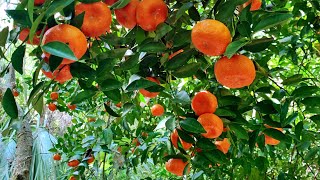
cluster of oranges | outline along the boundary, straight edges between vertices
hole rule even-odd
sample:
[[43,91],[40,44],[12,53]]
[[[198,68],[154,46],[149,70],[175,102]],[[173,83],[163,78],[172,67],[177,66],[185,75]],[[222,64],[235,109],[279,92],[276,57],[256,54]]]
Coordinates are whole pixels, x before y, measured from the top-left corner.
[[[201,91],[196,93],[191,102],[191,107],[195,113],[198,117],[197,121],[200,123],[206,132],[201,134],[204,138],[213,139],[218,138],[222,133],[224,129],[223,122],[217,115],[213,114],[216,110],[218,105],[217,98],[211,93],[207,91]],[[166,169],[170,172],[178,176],[182,176],[185,168],[188,163],[183,161],[182,159],[171,159],[166,162]],[[177,130],[174,130],[170,137],[172,143],[175,148],[178,148],[178,140],[184,150],[189,150],[192,146],[192,144],[184,141],[179,137]],[[227,138],[225,138],[221,141],[216,140],[215,143],[216,147],[221,151],[226,154],[228,151],[230,144]]]
[[[59,93],[57,92],[51,92],[50,94],[50,98],[52,102],[51,101],[48,105],[49,110],[51,111],[55,111],[57,108],[56,101],[57,101],[59,97]],[[76,109],[76,105],[74,104],[72,104],[68,103],[67,106],[70,110],[74,110]]]

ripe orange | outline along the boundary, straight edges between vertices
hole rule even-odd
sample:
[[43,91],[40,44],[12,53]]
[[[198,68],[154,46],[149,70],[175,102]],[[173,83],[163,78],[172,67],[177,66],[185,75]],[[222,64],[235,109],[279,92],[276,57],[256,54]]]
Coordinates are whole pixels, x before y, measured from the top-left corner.
[[72,79],[72,75],[70,71],[70,67],[69,65],[65,65],[60,69],[58,69],[53,72],[53,73],[50,71],[46,71],[43,69],[41,69],[44,75],[50,79],[53,79],[61,84],[65,83],[65,82],[70,80]]
[[59,94],[56,92],[51,92],[50,96],[51,100],[57,100],[59,98]]
[[117,3],[117,0],[105,0],[105,3],[109,5],[109,6],[113,5],[116,1]]
[[151,110],[151,114],[154,116],[159,116],[163,115],[164,111],[164,107],[163,106],[159,104],[156,104],[152,106]]
[[170,60],[171,59],[177,55],[185,51],[182,49],[181,49],[175,52],[170,55],[169,55],[168,59]]
[[192,100],[191,105],[192,108],[195,113],[199,116],[206,113],[214,113],[216,110],[218,104],[217,99],[213,94],[208,91],[201,91],[197,93],[196,93]]
[[247,1],[247,2],[243,4],[243,8],[244,8],[250,4],[251,4],[250,11],[254,11],[260,9],[261,5],[262,5],[262,1],[260,0],[251,0]]
[[178,135],[178,133],[176,129],[175,129],[171,135],[170,138],[172,143],[174,147],[178,149],[178,138],[184,150],[187,150],[191,148],[192,146],[192,144],[190,143],[188,143],[182,140]]
[[71,110],[75,110],[77,106],[75,105],[77,104],[72,104],[72,105],[69,103],[68,102],[67,107]]
[[15,97],[19,96],[19,92],[15,89],[13,89],[12,92],[14,97]]
[[136,25],[137,24],[136,19],[136,9],[139,3],[139,0],[131,0],[126,6],[120,9],[116,9],[115,12],[116,18],[119,24],[120,24],[125,27],[129,29],[133,29]]
[[44,0],[34,0],[34,5],[37,6],[41,5],[46,1]]
[[139,138],[136,138],[132,140],[132,144],[135,146],[137,146],[141,145],[141,144],[138,139]]
[[[73,52],[75,56],[79,59],[86,53],[87,49],[87,41],[85,35],[77,28],[73,26],[66,24],[61,24],[53,27],[46,31],[44,35],[42,40],[42,44],[44,45],[50,42],[57,41],[67,44]],[[64,58],[61,64],[67,64],[74,63],[75,61]],[[44,52],[45,56],[48,58],[50,57],[50,53]]]
[[167,6],[163,0],[142,0],[138,5],[136,13],[137,23],[140,27],[146,31],[152,31],[156,30],[157,26],[162,23],[167,19],[168,14],[168,10]]
[[[280,141],[269,136],[265,134],[264,133],[265,139],[265,144],[273,145],[277,145],[281,142]],[[270,128],[277,129],[275,130],[283,131],[283,129],[281,128],[275,128],[270,126],[266,124],[265,123],[265,127]]]
[[48,107],[50,111],[55,111],[56,109],[56,105],[54,103],[50,103],[49,102]]
[[111,20],[112,20],[111,16],[111,12],[108,6],[104,3],[100,1],[99,2],[91,3],[80,3],[75,6],[75,15],[79,15],[83,12],[85,12],[83,23],[81,29],[83,33],[87,36],[92,37],[97,37],[110,31]]
[[61,159],[61,155],[59,154],[55,154],[54,153],[53,160],[58,161],[62,160]]
[[88,164],[90,164],[94,162],[95,158],[91,155],[87,161]]
[[227,138],[224,138],[223,141],[216,141],[215,144],[217,146],[217,150],[218,149],[225,154],[227,153],[230,147],[230,144]]
[[215,20],[210,19],[206,19],[199,22],[194,26],[192,30],[191,37],[192,42],[196,48],[197,49],[201,52],[207,55],[212,56],[218,56],[223,54],[231,41],[231,35],[229,30],[222,22]]
[[119,108],[121,108],[122,104],[121,102],[120,102],[115,105],[115,106]]
[[223,123],[221,119],[216,115],[215,114],[205,113],[207,114],[203,114],[197,118],[198,121],[203,127],[206,131],[206,133],[202,133],[202,137],[203,136],[207,138],[211,138],[210,139],[219,137],[222,134],[223,130]]
[[[173,159],[168,160],[165,165],[167,171],[172,173],[178,176],[183,176],[183,173],[185,168],[188,163],[189,162],[183,162],[183,160],[181,159],[175,159],[171,158]],[[188,172],[190,172],[190,166],[188,169]]]
[[[145,97],[152,98],[156,97],[159,93],[160,92],[150,92],[144,89],[140,89],[139,92]],[[158,84],[160,84],[160,81],[157,79],[153,77],[146,77],[147,80],[154,82]]]
[[220,59],[215,63],[214,70],[215,76],[218,82],[224,86],[231,88],[241,88],[245,86],[249,86],[254,81],[256,74],[256,73],[255,67],[252,61],[247,57],[243,55],[235,55],[229,59],[225,57],[224,57]]
[[73,160],[72,160],[67,163],[69,167],[76,167],[80,164],[79,160],[75,160],[77,159]]
[[19,35],[19,40],[24,41],[28,38],[29,39],[25,42],[28,44],[34,45],[38,45],[40,44],[40,40],[39,36],[40,36],[42,30],[37,31],[33,38],[33,42],[31,43],[28,36],[29,36],[30,30],[31,29],[26,28],[22,30]]

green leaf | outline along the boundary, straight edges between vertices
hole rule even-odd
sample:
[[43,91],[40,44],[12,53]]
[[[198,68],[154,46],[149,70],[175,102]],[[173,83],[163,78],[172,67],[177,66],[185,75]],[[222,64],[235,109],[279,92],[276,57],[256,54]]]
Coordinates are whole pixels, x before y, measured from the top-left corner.
[[266,129],[262,132],[269,136],[278,140],[281,141],[289,143],[292,141],[288,138],[287,138],[285,134],[284,134],[280,131],[276,129],[270,128],[268,128]]
[[319,94],[320,88],[316,86],[303,86],[301,87],[300,87],[294,90],[291,95],[296,98],[298,98],[309,97],[318,92]]
[[153,86],[160,86],[157,83],[150,81],[146,79],[141,78],[141,79],[136,80],[132,82],[127,86],[126,90],[129,91],[133,91],[141,89],[146,88]]
[[242,126],[235,124],[229,124],[229,126],[230,130],[235,132],[236,136],[241,139],[249,140],[249,137],[247,132]]
[[14,119],[18,118],[18,112],[17,105],[12,92],[10,88],[8,88],[5,93],[2,100],[2,106],[4,110],[10,117]]
[[45,15],[45,12],[42,12],[36,19],[32,24],[31,29],[30,27],[29,38],[30,42],[33,43],[33,38],[36,33],[37,30],[39,25],[40,24],[42,20]]
[[193,55],[196,52],[193,50],[189,50],[182,52],[175,56],[171,59],[166,62],[165,66],[167,70],[173,70],[183,66],[184,65],[186,65],[189,60]]
[[113,139],[113,133],[111,129],[109,128],[105,129],[103,131],[103,138],[106,144],[111,144],[111,143]]
[[6,10],[6,12],[15,22],[16,23],[24,27],[30,27],[32,26],[32,22],[31,22],[27,11],[25,10]]
[[60,57],[76,61],[78,60],[75,56],[73,52],[67,44],[57,41],[52,41],[54,42],[50,42],[42,46],[42,49],[48,53],[49,53],[58,57]]
[[192,118],[187,118],[185,119],[180,121],[180,124],[181,128],[191,133],[206,133],[205,129],[203,127],[196,119]]
[[6,27],[5,28],[4,27],[0,33],[0,47],[5,47],[6,42],[8,38],[9,33],[9,29],[10,28]]
[[242,48],[247,51],[254,52],[254,53],[257,52],[263,51],[269,47],[272,43],[275,40],[272,38],[264,38],[260,39],[256,39],[254,40],[250,43],[247,44]]
[[175,128],[175,118],[174,117],[170,117],[170,119],[169,117],[165,123],[166,128],[171,131],[173,131]]
[[156,53],[163,52],[166,50],[166,46],[163,43],[159,42],[150,42],[148,43],[142,43],[138,49],[139,52]]
[[311,119],[311,120],[319,126],[320,126],[320,115],[315,115],[309,118]]
[[192,63],[188,64],[180,68],[176,69],[173,73],[173,75],[179,78],[191,77],[192,75],[196,74],[201,65],[201,63]]
[[236,54],[239,49],[246,45],[249,41],[247,38],[243,38],[239,40],[233,42],[228,45],[226,50],[224,54],[226,56],[230,59],[234,54]]
[[95,95],[97,93],[94,91],[88,90],[84,90],[86,91],[83,91],[77,94],[73,97],[71,103],[69,104],[77,104],[83,102],[85,100],[89,99]]
[[281,125],[283,126],[281,127],[284,127],[289,124],[295,121],[298,116],[298,113],[294,113],[292,114],[283,121]]
[[63,58],[52,55],[51,55],[49,59],[49,63],[50,71],[53,72],[58,68],[63,60]]
[[167,34],[172,30],[172,27],[171,26],[166,24],[167,23],[161,23],[161,24],[157,26],[156,35],[155,40],[157,41],[159,40]]
[[200,15],[196,7],[192,6],[188,11],[188,13],[191,19],[195,21],[200,21]]
[[43,99],[43,93],[38,93],[36,97],[32,99],[32,105],[35,110],[41,115],[43,111],[44,100]]
[[179,92],[178,92],[173,100],[175,102],[179,103],[183,105],[187,105],[190,104],[191,100],[190,97],[186,91],[181,91]]
[[193,2],[188,2],[186,3],[181,6],[176,14],[176,16],[175,20],[177,21],[185,12],[186,11],[192,7],[193,7]]
[[140,59],[139,56],[140,58],[140,53],[138,53],[134,55],[129,57],[129,58],[122,63],[120,65],[120,70],[129,70],[131,69],[138,64]]
[[12,55],[11,62],[12,62],[12,66],[13,66],[15,70],[21,74],[23,74],[23,61],[25,54],[26,46],[24,45],[22,45],[20,46],[16,49]]
[[217,11],[217,12],[215,15],[215,19],[227,25],[228,28],[230,28],[232,24],[232,21],[234,17],[234,13],[236,9],[237,6],[242,4],[246,2],[248,0],[236,0],[238,1],[231,0],[228,0],[224,1],[219,1],[224,3],[219,4]]
[[254,32],[260,31],[261,30],[270,28],[280,24],[284,22],[293,17],[293,15],[292,14],[284,13],[273,13],[269,16],[261,18],[257,25],[253,28]]
[[80,14],[76,16],[72,19],[71,24],[72,25],[80,29],[81,29],[83,22],[85,14],[85,11]]
[[281,83],[284,85],[291,85],[301,82],[299,81],[303,81],[302,80],[303,75],[301,74],[298,74],[291,76],[286,79]]
[[131,0],[119,0],[113,4],[110,8],[111,9],[120,9],[126,6],[130,1]]
[[264,100],[262,101],[257,103],[255,107],[254,108],[258,111],[265,114],[276,114],[277,112],[275,108],[273,106],[273,102],[270,100]]
[[114,90],[107,91],[103,91],[104,94],[110,99],[117,102],[121,101],[121,94],[119,89],[112,89]]
[[188,143],[195,143],[195,140],[189,135],[185,132],[179,129],[177,129],[178,135],[182,140]]
[[237,114],[236,116],[236,112],[235,114],[234,111],[228,109],[218,108],[215,113],[217,116],[222,117],[229,117],[236,118]]
[[73,0],[56,0],[52,1],[52,2],[49,7],[45,12],[46,12],[46,17],[49,17],[53,15],[58,12],[62,11],[63,9],[75,1]]
[[320,149],[319,147],[315,147],[310,150],[308,152],[305,156],[305,159],[303,160],[308,161],[315,158],[315,156],[319,153]]
[[212,150],[208,152],[203,152],[204,156],[208,158],[211,162],[215,163],[224,164],[227,162],[226,156],[219,150]]
[[111,107],[106,104],[104,104],[104,105],[106,112],[110,113],[108,114],[114,117],[120,117],[120,115],[118,114],[110,108]]
[[40,90],[44,89],[45,83],[44,81],[41,82],[37,84],[37,85],[33,87],[32,92],[31,90],[27,103],[28,107],[36,95],[40,92]]
[[108,91],[121,88],[122,87],[122,83],[120,81],[113,79],[108,79],[104,81],[102,81],[104,82],[99,84],[101,90],[104,91]]
[[201,138],[197,140],[196,147],[199,148],[203,150],[212,150],[216,149],[216,145],[212,143],[213,142],[206,138]]

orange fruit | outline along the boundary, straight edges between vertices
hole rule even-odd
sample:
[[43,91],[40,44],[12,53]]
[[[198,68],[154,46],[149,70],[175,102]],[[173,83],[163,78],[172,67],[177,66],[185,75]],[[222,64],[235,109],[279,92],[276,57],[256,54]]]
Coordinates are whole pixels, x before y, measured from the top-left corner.
[[223,141],[215,141],[215,145],[217,146],[217,150],[218,149],[225,154],[227,153],[230,147],[230,144],[227,138],[224,138]]
[[229,60],[226,56],[218,60],[215,64],[214,69],[214,73],[217,80],[220,84],[229,88],[242,88],[242,87],[251,85],[255,79],[256,73],[255,67],[252,61],[247,57],[243,55],[235,55],[230,58]]
[[148,133],[147,132],[143,132],[141,133],[142,137],[148,138],[146,137],[148,137]]
[[70,67],[69,65],[65,65],[60,69],[58,69],[53,72],[53,73],[50,71],[46,71],[43,69],[41,69],[44,75],[50,79],[53,79],[61,84],[63,84],[65,82],[70,80],[71,78],[72,80],[72,75],[70,71]]
[[61,159],[61,155],[59,154],[55,154],[54,153],[53,160],[58,161],[62,160]]
[[174,147],[178,149],[178,138],[184,150],[187,150],[191,148],[192,146],[192,144],[190,143],[188,143],[182,140],[178,135],[178,133],[176,129],[175,129],[171,135],[170,138],[172,143]]
[[[139,92],[145,97],[152,98],[156,97],[159,93],[160,92],[150,92],[144,89],[140,89]],[[158,84],[160,84],[160,81],[157,79],[153,77],[146,77],[147,80],[154,82]]]
[[110,31],[111,20],[112,20],[111,16],[111,12],[108,6],[104,3],[100,1],[99,2],[89,3],[80,3],[75,6],[75,15],[79,15],[83,12],[85,12],[83,23],[81,29],[81,30],[86,36],[93,37],[97,37]]
[[162,23],[167,19],[168,14],[168,10],[167,6],[163,0],[142,0],[138,5],[136,13],[137,23],[143,30],[148,31],[152,31],[156,30],[157,26]]
[[15,97],[19,96],[19,92],[15,89],[13,89],[12,92],[14,97]]
[[109,5],[109,6],[113,5],[116,1],[117,3],[117,0],[105,0],[105,3]]
[[72,160],[67,163],[68,166],[71,167],[76,167],[80,164],[79,160],[74,159],[76,160]]
[[51,100],[57,100],[59,98],[59,94],[56,92],[51,92],[50,96]]
[[262,5],[262,1],[260,0],[251,0],[247,1],[247,2],[243,4],[243,8],[244,8],[250,4],[251,4],[250,11],[254,11],[260,9],[261,5]]
[[37,6],[41,5],[46,1],[44,0],[34,0],[34,5]]
[[129,29],[133,29],[136,25],[137,24],[136,19],[136,9],[139,3],[139,0],[131,0],[126,6],[120,9],[116,9],[115,12],[116,18],[119,24],[120,24],[125,27]]
[[87,158],[87,163],[90,164],[94,162],[95,158],[91,155],[89,158],[88,160]]
[[177,55],[185,51],[182,49],[181,49],[175,52],[170,55],[169,55],[168,59],[170,60],[171,59]]
[[71,180],[77,180],[76,177],[72,176],[68,179]]
[[132,144],[136,146],[142,145],[141,144],[138,139],[139,138],[136,138],[132,140]]
[[216,110],[218,104],[217,99],[213,94],[208,91],[201,91],[197,93],[196,93],[192,100],[191,105],[192,108],[195,113],[199,116],[206,113],[214,113]]
[[[165,165],[167,171],[172,173],[178,176],[183,176],[183,173],[185,168],[188,163],[189,162],[183,162],[183,160],[181,159],[175,159],[171,158],[173,159],[168,160]],[[190,172],[190,166],[188,169],[188,172]]]
[[152,106],[151,110],[151,114],[154,116],[159,116],[163,115],[164,111],[164,107],[163,106],[159,104],[156,104]]
[[68,102],[67,107],[71,110],[75,110],[77,106],[75,105],[77,104],[72,104],[72,105],[69,103]]
[[206,19],[199,22],[193,27],[191,34],[191,38],[192,42],[196,48],[197,49],[201,52],[207,55],[212,56],[218,56],[223,54],[231,41],[231,35],[229,30],[222,22],[215,20],[210,19]]
[[206,132],[207,133],[202,133],[202,137],[203,136],[207,138],[211,138],[210,139],[219,137],[222,134],[223,130],[223,122],[217,115],[208,113],[205,113],[198,117],[198,122],[202,125]]
[[[281,142],[280,141],[269,136],[265,134],[264,133],[265,139],[265,144],[273,145],[277,145]],[[277,129],[275,130],[283,131],[283,129],[281,128],[275,128],[270,126],[266,124],[265,123],[265,127],[270,128]]]
[[50,111],[55,111],[56,109],[56,105],[54,103],[50,103],[49,102],[48,107]]
[[[86,53],[87,49],[87,41],[85,35],[77,28],[73,26],[66,24],[61,24],[53,27],[47,30],[44,35],[42,41],[42,45],[44,45],[50,42],[57,41],[67,44],[73,52],[75,56],[79,59]],[[67,64],[74,63],[75,61],[68,59],[64,58],[61,64]],[[44,52],[45,56],[48,58],[50,57],[50,53]]]
[[30,29],[26,28],[22,30],[19,35],[19,40],[24,41],[27,39],[26,43],[28,44],[35,45],[39,45],[40,43],[40,37],[39,37],[41,33],[42,30],[37,31],[33,38],[32,44],[30,41],[28,35],[29,37]]
[[121,108],[122,104],[121,102],[120,102],[115,105],[115,106],[119,108]]

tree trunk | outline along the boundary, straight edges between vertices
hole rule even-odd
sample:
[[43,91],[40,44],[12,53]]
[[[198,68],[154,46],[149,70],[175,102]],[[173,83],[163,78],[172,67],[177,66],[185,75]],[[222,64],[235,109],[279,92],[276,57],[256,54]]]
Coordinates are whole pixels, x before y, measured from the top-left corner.
[[17,146],[14,163],[13,162],[14,167],[13,172],[11,178],[13,180],[29,180],[29,173],[31,164],[32,156],[32,150],[33,140],[32,133],[29,122],[27,120],[23,120],[22,123],[21,128],[18,133],[17,138]]

